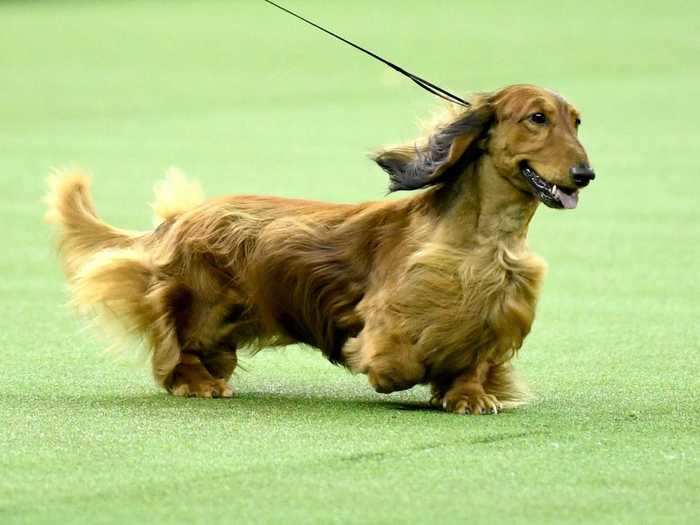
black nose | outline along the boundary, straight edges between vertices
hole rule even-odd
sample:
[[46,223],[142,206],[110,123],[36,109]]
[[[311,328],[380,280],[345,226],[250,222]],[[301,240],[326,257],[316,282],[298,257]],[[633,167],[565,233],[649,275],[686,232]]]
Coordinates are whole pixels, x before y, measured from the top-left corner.
[[591,180],[595,179],[595,173],[593,169],[588,166],[582,165],[578,165],[580,166],[575,166],[570,169],[570,173],[576,186],[579,187],[584,187],[588,185]]

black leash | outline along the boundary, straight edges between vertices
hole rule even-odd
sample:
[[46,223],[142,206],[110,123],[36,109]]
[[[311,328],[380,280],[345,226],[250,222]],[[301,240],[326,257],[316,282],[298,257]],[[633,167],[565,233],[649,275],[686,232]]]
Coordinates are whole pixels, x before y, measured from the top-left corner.
[[466,107],[471,107],[470,103],[455,95],[410,72],[372,52],[315,23],[288,9],[270,0],[264,0],[264,1],[318,29],[364,53],[372,57],[398,72],[406,76],[419,86],[431,93],[447,101]]

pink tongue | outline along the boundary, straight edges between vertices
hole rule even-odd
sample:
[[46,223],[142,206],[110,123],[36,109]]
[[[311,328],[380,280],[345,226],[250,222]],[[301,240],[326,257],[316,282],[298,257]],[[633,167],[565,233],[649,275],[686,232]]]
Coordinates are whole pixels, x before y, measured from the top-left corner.
[[565,209],[572,209],[576,208],[578,201],[578,193],[577,191],[570,195],[560,190],[557,195],[561,203]]

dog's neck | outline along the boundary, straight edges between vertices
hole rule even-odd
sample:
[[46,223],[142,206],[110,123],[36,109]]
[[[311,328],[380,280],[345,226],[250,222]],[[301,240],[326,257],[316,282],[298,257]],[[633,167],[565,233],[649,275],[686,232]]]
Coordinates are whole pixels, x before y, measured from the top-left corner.
[[449,188],[443,188],[449,194],[448,203],[442,214],[443,220],[438,232],[442,242],[458,246],[499,243],[511,248],[518,248],[524,244],[530,222],[539,203],[535,197],[518,189],[499,172],[488,155],[484,155],[467,167],[462,174],[453,181]]

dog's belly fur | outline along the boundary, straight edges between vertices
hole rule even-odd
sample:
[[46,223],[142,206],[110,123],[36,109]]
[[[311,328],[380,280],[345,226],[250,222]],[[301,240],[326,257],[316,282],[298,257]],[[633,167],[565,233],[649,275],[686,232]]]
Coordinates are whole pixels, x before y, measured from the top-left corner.
[[[377,203],[350,206],[261,197],[228,198],[199,209],[162,225],[143,240],[144,248],[159,269],[160,276],[174,290],[173,294],[187,298],[174,305],[173,317],[177,319],[178,336],[184,346],[201,349],[222,343],[237,348],[271,346],[300,342],[317,347],[334,363],[343,363],[342,349],[348,338],[356,336],[363,328],[364,320],[357,306],[367,292],[369,279],[379,278],[384,269],[375,264],[377,256],[386,259],[385,251],[391,251],[396,239],[380,241],[383,229],[396,227],[407,220],[394,213],[388,220],[386,210],[398,211],[396,205]],[[368,245],[377,245],[369,251]]]

